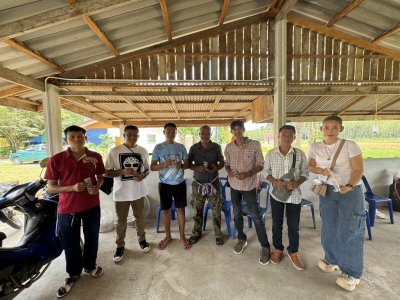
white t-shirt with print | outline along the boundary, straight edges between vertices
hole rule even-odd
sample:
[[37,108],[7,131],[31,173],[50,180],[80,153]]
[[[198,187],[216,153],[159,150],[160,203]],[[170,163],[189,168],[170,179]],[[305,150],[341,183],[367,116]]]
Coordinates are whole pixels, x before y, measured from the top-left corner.
[[[130,150],[125,144],[123,144],[110,150],[107,156],[105,167],[108,170],[129,168],[133,168],[136,173],[143,173],[144,171],[149,169],[149,156],[146,149],[138,145]],[[125,176],[123,175],[118,177],[114,177],[113,190],[113,195],[114,201],[131,201],[140,199],[148,194],[147,188],[145,180],[139,181],[133,180],[133,176]]]
[[[350,158],[354,157],[358,155],[362,154],[361,150],[358,145],[354,141],[346,140],[336,161],[333,171],[337,180],[340,185],[344,185],[348,184],[351,176],[352,170],[350,160]],[[316,167],[325,168],[330,168],[334,154],[339,146],[341,139],[339,139],[336,143],[331,145],[327,145],[322,142],[318,142],[314,143],[310,146],[309,153],[308,157],[316,160]],[[327,182],[326,181],[327,176],[319,175],[319,179],[323,182]],[[332,179],[333,178],[329,177],[327,183],[332,185]],[[361,180],[360,182],[356,184],[361,184]],[[327,159],[330,157],[330,160]]]

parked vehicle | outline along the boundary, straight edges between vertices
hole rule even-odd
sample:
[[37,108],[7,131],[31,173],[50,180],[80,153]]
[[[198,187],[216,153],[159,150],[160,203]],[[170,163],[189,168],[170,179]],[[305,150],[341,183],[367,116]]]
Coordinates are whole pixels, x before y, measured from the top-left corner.
[[10,158],[15,166],[23,163],[24,162],[37,162],[47,157],[46,146],[46,144],[39,144],[35,145],[31,145],[24,149],[25,150],[15,152],[10,155]]
[[37,180],[37,181],[16,186],[12,188],[0,197],[0,210],[9,207],[16,207],[25,214],[24,234],[19,243],[16,247],[8,248],[1,247],[3,241],[7,236],[2,232],[0,232],[0,300],[12,299],[24,289],[30,287],[32,283],[39,279],[49,266],[53,259],[57,258],[62,252],[62,247],[59,239],[56,235],[56,221],[57,215],[58,195],[52,196],[46,193],[40,198],[35,195],[46,186],[47,182],[42,179]]
[[[17,210],[12,207],[8,207],[1,210],[0,211],[0,221],[6,223],[10,226],[16,229],[20,229],[22,227],[22,223],[19,218],[20,214]],[[19,181],[14,181],[16,182],[8,182],[0,183],[0,196],[5,193],[13,187],[18,185]]]

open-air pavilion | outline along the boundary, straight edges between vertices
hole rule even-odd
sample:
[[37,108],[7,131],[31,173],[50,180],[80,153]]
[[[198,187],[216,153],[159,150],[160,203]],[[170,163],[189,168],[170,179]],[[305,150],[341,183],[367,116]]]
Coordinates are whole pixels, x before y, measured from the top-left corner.
[[[142,127],[157,127],[173,120],[178,126],[227,125],[234,119],[251,120],[255,122],[273,122],[275,129],[289,121],[318,121],[329,114],[338,114],[345,120],[373,120],[378,113],[381,119],[400,119],[400,3],[396,0],[314,0],[63,0],[5,0],[0,3],[0,105],[44,113],[49,155],[61,150],[61,131],[60,108],[65,109],[116,127],[132,124]],[[308,211],[303,213],[302,229],[303,250],[308,270],[300,275],[287,264],[282,269],[256,266],[256,242],[253,229],[253,246],[243,258],[232,257],[229,241],[223,249],[216,249],[205,242],[184,254],[177,245],[161,253],[156,249],[146,258],[139,257],[137,249],[132,249],[132,259],[120,266],[112,265],[113,234],[104,234],[98,259],[110,276],[102,278],[100,286],[89,280],[68,297],[74,298],[125,299],[237,298],[252,299],[261,297],[282,299],[287,297],[324,299],[371,298],[399,299],[398,253],[393,238],[399,234],[399,226],[381,223],[374,227],[374,240],[366,244],[366,272],[364,284],[352,295],[339,291],[326,276],[321,276],[314,264],[321,254],[319,242],[319,230],[309,229]],[[63,258],[59,258],[42,280],[21,295],[20,299],[50,299],[63,278]],[[366,160],[366,172],[378,192],[386,193],[391,179],[388,169],[400,166],[400,159]],[[157,196],[155,192],[149,196],[153,198],[152,217],[156,209]],[[159,239],[151,227],[147,231],[154,242]],[[156,187],[157,175],[152,174],[150,185]]]

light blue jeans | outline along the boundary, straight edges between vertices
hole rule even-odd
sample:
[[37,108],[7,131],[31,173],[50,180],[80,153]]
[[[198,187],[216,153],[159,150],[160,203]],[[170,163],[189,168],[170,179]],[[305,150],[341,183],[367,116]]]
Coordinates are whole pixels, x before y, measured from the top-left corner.
[[357,185],[354,190],[343,195],[333,191],[333,187],[328,184],[327,192],[325,197],[320,197],[320,212],[322,224],[321,229],[321,241],[325,254],[325,259],[328,263],[338,265],[342,272],[355,278],[360,278],[362,274],[363,270],[364,236],[365,233],[366,217],[363,192],[360,185]]

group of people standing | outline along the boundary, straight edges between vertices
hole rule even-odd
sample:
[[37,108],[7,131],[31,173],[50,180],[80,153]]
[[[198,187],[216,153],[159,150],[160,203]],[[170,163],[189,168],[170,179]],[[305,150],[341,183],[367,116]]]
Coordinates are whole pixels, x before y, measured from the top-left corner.
[[[230,125],[233,141],[227,145],[223,154],[220,145],[211,141],[211,128],[205,124],[199,131],[200,141],[191,146],[188,154],[183,145],[175,141],[178,127],[173,123],[167,123],[164,127],[165,142],[155,146],[150,163],[147,150],[138,145],[139,129],[135,126],[129,125],[124,128],[124,143],[110,150],[104,167],[101,156],[85,147],[85,129],[77,126],[70,126],[64,130],[65,139],[70,148],[50,158],[45,177],[48,181],[48,191],[61,194],[58,212],[58,234],[65,250],[67,278],[57,292],[58,297],[65,296],[84,271],[96,279],[103,274],[103,269],[96,264],[100,219],[99,190],[103,182],[103,176],[114,178],[113,195],[117,217],[116,232],[116,247],[113,257],[115,263],[121,261],[124,254],[128,212],[131,206],[135,219],[139,246],[142,252],[150,252],[150,244],[146,241],[145,230],[144,201],[148,192],[145,180],[151,170],[159,173],[159,186],[160,206],[164,215],[165,237],[157,244],[160,250],[165,249],[172,240],[170,228],[172,204],[176,207],[181,242],[184,249],[188,250],[201,239],[204,206],[207,201],[211,204],[216,245],[224,245],[224,239],[221,229],[221,212],[223,204],[218,171],[225,167],[231,192],[231,198],[237,235],[237,241],[233,249],[234,254],[242,254],[247,245],[247,237],[243,229],[243,202],[245,203],[254,222],[257,236],[261,246],[259,263],[265,265],[269,263],[278,264],[283,258],[282,230],[285,214],[287,220],[289,244],[287,248],[287,255],[297,270],[304,270],[304,265],[299,254],[299,228],[302,197],[300,187],[307,179],[310,171],[319,175],[319,180],[328,184],[326,195],[320,197],[321,229],[321,241],[325,255],[317,264],[324,273],[342,270],[335,283],[350,292],[359,284],[363,269],[363,250],[365,213],[363,196],[360,181],[363,171],[363,162],[360,148],[355,142],[339,139],[339,133],[343,131],[342,120],[335,115],[323,119],[321,129],[325,140],[311,145],[307,159],[303,151],[292,146],[296,136],[295,126],[285,125],[279,129],[279,146],[269,151],[264,160],[260,142],[244,137],[245,129],[242,120],[235,120]],[[269,243],[264,221],[257,200],[257,190],[260,180],[269,182],[272,186],[270,193],[272,217],[272,230],[273,252]],[[189,240],[185,235],[185,208],[187,204],[185,170],[189,168],[193,171],[192,196],[191,204],[194,210],[194,226]],[[80,241],[81,223],[85,240],[82,252]]]

